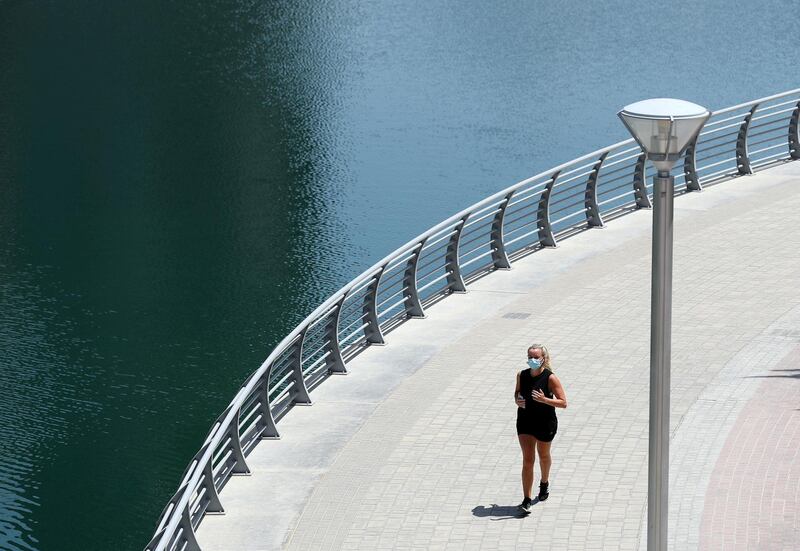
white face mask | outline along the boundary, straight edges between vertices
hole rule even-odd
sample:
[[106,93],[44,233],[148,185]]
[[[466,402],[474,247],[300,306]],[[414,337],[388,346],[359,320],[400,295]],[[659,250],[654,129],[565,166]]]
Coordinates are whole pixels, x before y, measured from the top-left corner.
[[543,363],[542,359],[534,358],[529,358],[527,362],[527,363],[531,369],[538,369],[542,364]]

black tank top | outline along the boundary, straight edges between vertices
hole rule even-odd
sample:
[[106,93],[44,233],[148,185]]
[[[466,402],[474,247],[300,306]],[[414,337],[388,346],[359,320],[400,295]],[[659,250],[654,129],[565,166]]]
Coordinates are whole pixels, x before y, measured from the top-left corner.
[[547,398],[553,398],[553,395],[549,388],[549,379],[553,372],[546,368],[540,374],[535,377],[531,375],[531,369],[526,369],[520,372],[520,391],[525,399],[525,409],[519,408],[518,412],[526,417],[540,421],[556,421],[555,407],[550,405],[545,404],[533,400],[531,393],[533,389],[539,389]]

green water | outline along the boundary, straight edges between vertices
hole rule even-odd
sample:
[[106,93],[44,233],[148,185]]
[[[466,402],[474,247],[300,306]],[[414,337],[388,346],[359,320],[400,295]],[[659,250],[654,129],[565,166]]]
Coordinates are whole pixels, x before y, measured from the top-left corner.
[[[626,103],[649,96],[675,95],[716,108],[796,87],[796,31],[800,17],[792,1],[761,2],[756,14],[722,1],[663,5],[653,2],[402,2],[0,2],[0,549],[83,550],[142,549],[185,466],[242,381],[313,307],[368,265],[425,228],[487,194],[559,162],[627,137],[613,113]],[[667,52],[653,36],[657,17],[673,23]]]

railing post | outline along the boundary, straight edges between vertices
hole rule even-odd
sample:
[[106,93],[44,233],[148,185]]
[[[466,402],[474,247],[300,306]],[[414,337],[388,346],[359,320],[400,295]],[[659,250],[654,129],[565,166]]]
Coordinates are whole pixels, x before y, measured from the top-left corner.
[[362,311],[367,324],[364,330],[366,342],[372,345],[381,345],[386,344],[380,326],[377,311],[377,298],[379,285],[386,266],[382,266],[372,282],[368,287],[365,294],[362,307]]
[[261,439],[265,439],[276,440],[280,439],[280,435],[278,431],[270,408],[269,387],[269,381],[272,369],[272,365],[270,365],[265,374],[263,380],[256,391],[262,392],[259,412],[264,420],[265,426],[261,434]]
[[543,247],[556,247],[557,243],[553,234],[550,221],[549,206],[551,193],[560,171],[556,171],[552,176],[540,198],[537,213],[537,224],[539,228],[538,236],[539,240]]
[[326,329],[326,339],[329,340],[330,352],[326,359],[326,367],[330,373],[341,374],[347,374],[347,370],[342,356],[338,338],[339,326],[342,306],[347,294],[343,294],[335,306],[335,313],[329,314],[331,318],[328,322]]
[[638,158],[634,169],[633,182],[633,187],[637,208],[651,209],[652,205],[647,192],[645,169],[647,157],[644,151]]
[[589,227],[594,227],[603,228],[604,224],[599,210],[599,206],[597,200],[597,184],[601,167],[609,152],[604,152],[600,157],[598,161],[594,166],[587,180],[585,194],[585,199],[586,219]]
[[219,498],[219,495],[213,480],[213,473],[212,462],[208,461],[203,469],[204,475],[204,486],[209,499],[209,504],[205,511],[209,513],[217,513],[221,514],[224,513],[224,509]]
[[195,533],[189,516],[188,505],[181,513],[181,520],[179,525],[182,530],[182,536],[186,541],[186,545],[183,547],[177,546],[178,549],[182,549],[185,551],[202,551],[197,541]]
[[417,269],[418,261],[427,238],[424,238],[418,245],[414,253],[408,262],[404,273],[403,282],[406,314],[408,318],[425,318],[426,316],[418,293],[417,274]]
[[157,546],[160,542],[164,534],[164,529],[156,532],[153,537],[150,541],[145,548],[145,551],[155,551]]
[[683,169],[685,178],[686,188],[689,191],[702,191],[702,186],[699,181],[696,170],[696,148],[699,135],[697,135],[687,148],[685,153]]
[[505,197],[500,205],[499,210],[496,214],[492,223],[490,237],[491,241],[490,246],[492,249],[492,256],[493,264],[496,269],[510,269],[511,265],[505,249],[504,238],[504,229],[503,229],[505,213],[515,191],[510,191]]
[[231,425],[228,430],[228,434],[231,440],[231,450],[235,463],[231,471],[231,474],[243,475],[249,475],[251,472],[248,466],[243,453],[239,431],[239,422],[240,410],[237,409],[236,415]]
[[445,271],[450,273],[446,277],[448,286],[451,292],[456,293],[466,293],[466,287],[460,270],[459,251],[459,245],[462,232],[465,223],[469,217],[469,214],[462,218],[455,228],[454,234],[450,237],[446,251],[445,258]]
[[789,129],[789,134],[788,138],[789,142],[789,151],[791,159],[796,160],[800,160],[800,102],[798,102],[790,120]]
[[737,169],[739,175],[743,175],[752,174],[747,145],[747,138],[751,120],[759,104],[755,104],[745,117],[740,127],[737,137],[736,147]]
[[307,329],[308,326],[304,327],[293,346],[292,357],[292,366],[294,383],[293,388],[293,403],[301,405],[311,405],[312,403],[303,375],[302,369],[303,351],[303,347]]

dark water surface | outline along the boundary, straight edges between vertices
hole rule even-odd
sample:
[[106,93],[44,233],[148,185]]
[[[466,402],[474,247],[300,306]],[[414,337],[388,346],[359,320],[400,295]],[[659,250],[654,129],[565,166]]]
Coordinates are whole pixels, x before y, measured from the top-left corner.
[[139,550],[145,545],[185,466],[242,381],[313,307],[367,266],[429,226],[486,195],[555,164],[627,137],[614,113],[624,104],[651,96],[676,96],[717,108],[798,86],[797,0],[770,0],[757,3],[605,1],[517,2],[220,2],[100,1],[24,2],[0,0],[0,549],[85,550]]

